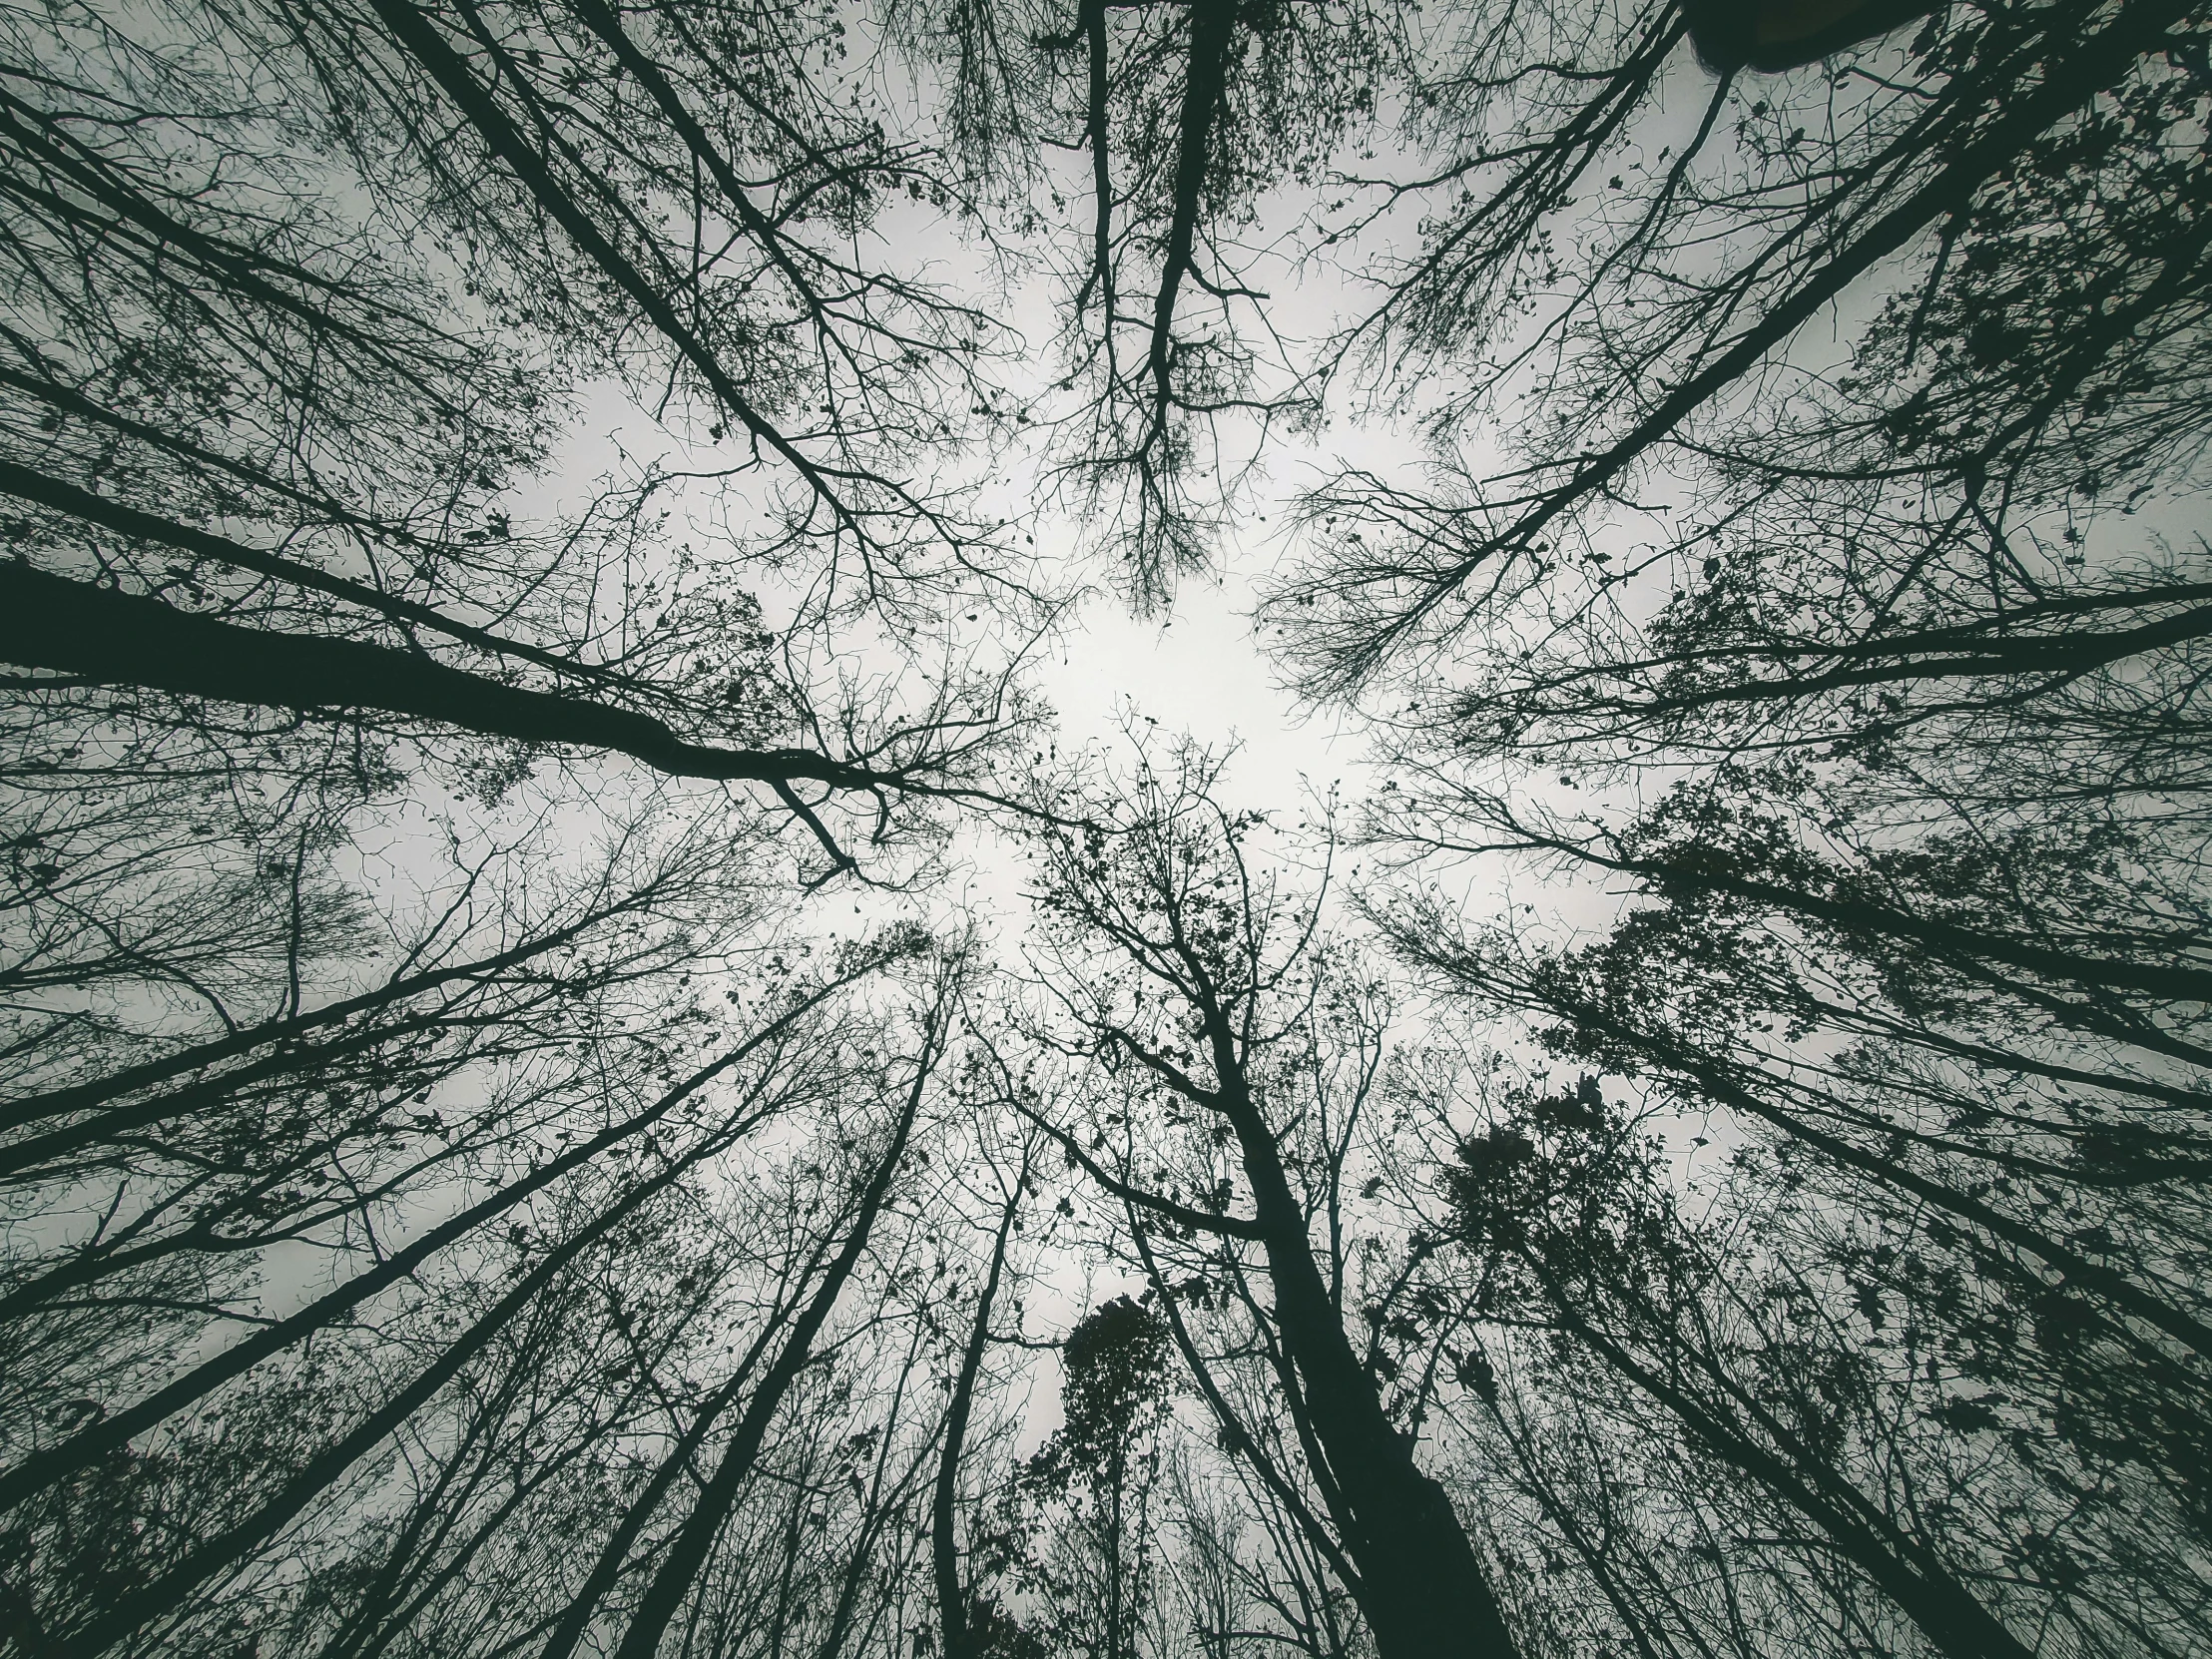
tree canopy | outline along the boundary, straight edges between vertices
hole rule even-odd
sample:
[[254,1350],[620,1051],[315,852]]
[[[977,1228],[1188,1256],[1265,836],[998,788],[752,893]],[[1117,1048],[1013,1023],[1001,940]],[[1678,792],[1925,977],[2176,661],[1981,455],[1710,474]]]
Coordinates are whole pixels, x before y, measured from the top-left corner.
[[[0,9],[0,1652],[45,1656],[1451,1659],[2205,1659],[2212,1654],[2212,886],[2206,863],[2212,394],[2212,14],[2181,0],[43,0]],[[1161,728],[1131,685],[1104,726],[1056,703],[1118,611],[1254,688],[1212,734]],[[1276,698],[1315,783],[1255,789],[1226,727]],[[1190,626],[1214,584],[1246,606],[1235,637]]]

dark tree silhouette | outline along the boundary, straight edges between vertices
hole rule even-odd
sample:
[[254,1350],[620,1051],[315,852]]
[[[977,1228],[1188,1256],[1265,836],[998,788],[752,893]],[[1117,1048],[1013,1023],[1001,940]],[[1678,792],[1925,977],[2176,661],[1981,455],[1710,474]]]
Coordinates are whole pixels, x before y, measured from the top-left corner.
[[[1294,1190],[1281,1147],[1301,1105],[1295,1072],[1279,1096],[1272,1086],[1279,1054],[1298,1052],[1307,998],[1317,994],[1318,907],[1252,867],[1243,846],[1264,821],[1227,812],[1211,795],[1218,767],[1195,754],[1178,754],[1162,774],[1143,760],[1119,790],[1129,826],[1120,831],[1054,835],[1043,843],[1037,901],[1047,921],[1044,990],[1060,1018],[1036,1027],[1037,1038],[1092,1061],[1119,1082],[1104,1092],[1088,1135],[1016,1092],[1015,1098],[1109,1194],[1176,1228],[1260,1247],[1285,1399],[1299,1416],[1310,1474],[1336,1512],[1337,1546],[1358,1570],[1362,1610],[1383,1653],[1512,1651],[1495,1599],[1444,1489],[1414,1464],[1409,1444],[1384,1413],[1375,1378],[1355,1352],[1310,1236],[1314,1208]],[[1235,1146],[1254,1212],[1232,1212],[1233,1179],[1179,1201],[1138,1167],[1137,1122],[1156,1118],[1205,1144],[1208,1130]]]
[[[2207,18],[2182,0],[1621,0],[1620,4],[728,0],[133,0],[0,11],[0,1648],[25,1654],[988,1659],[1490,1655],[2204,1659],[2212,1488],[2206,847]],[[1254,574],[1248,531],[1290,520],[1257,622],[1270,669],[1362,746],[1350,876],[1333,793],[1296,831],[1222,806],[1222,767],[1185,740],[1114,771],[1038,703],[1033,655],[1080,663],[1083,593],[1101,581],[1164,624],[1190,577]]]

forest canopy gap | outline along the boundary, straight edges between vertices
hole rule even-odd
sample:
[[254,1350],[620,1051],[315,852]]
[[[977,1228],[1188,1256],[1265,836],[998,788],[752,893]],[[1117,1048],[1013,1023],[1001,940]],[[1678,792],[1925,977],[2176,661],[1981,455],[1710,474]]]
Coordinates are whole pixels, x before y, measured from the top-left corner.
[[357,1659],[2212,1659],[2212,658],[2211,14],[2187,0],[23,0],[0,11],[0,1654]]

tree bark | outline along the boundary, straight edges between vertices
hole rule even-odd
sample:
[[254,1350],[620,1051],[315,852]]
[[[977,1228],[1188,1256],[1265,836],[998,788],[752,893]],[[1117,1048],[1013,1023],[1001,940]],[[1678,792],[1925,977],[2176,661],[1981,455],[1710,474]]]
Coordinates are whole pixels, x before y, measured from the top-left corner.
[[1027,1166],[1026,1158],[1002,1213],[986,1277],[978,1297],[976,1313],[947,1409],[944,1440],[932,1500],[932,1568],[939,1609],[944,1659],[969,1659],[966,1593],[959,1574],[955,1522],[958,1474],[977,1377],[989,1339],[989,1318],[1001,1275],[1010,1232],[1022,1195]]
[[796,779],[848,790],[895,785],[895,780],[801,749],[739,750],[688,743],[654,717],[559,695],[511,686],[417,656],[355,641],[251,629],[178,610],[167,603],[10,564],[0,564],[0,659],[105,684],[135,685],[229,702],[304,710],[366,707],[514,741],[613,750],[671,776],[787,784]]
[[948,1010],[940,1004],[925,1033],[913,1083],[887,1149],[864,1192],[848,1237],[814,1299],[792,1329],[773,1367],[763,1380],[701,1495],[672,1542],[617,1651],[616,1659],[650,1659],[658,1650],[662,1636],[698,1576],[758,1456],[768,1430],[790,1386],[812,1359],[812,1346],[861,1255],[902,1156],[943,1036]]
[[1373,1380],[1354,1353],[1311,1247],[1304,1214],[1293,1196],[1268,1125],[1253,1100],[1225,1026],[1216,1018],[1216,1065],[1223,1084],[1220,1107],[1236,1132],[1262,1231],[1282,1341],[1303,1379],[1312,1421],[1355,1524],[1345,1543],[1363,1578],[1365,1607],[1383,1659],[1507,1659],[1516,1652],[1490,1587],[1444,1490],[1414,1464],[1408,1444],[1383,1413]]

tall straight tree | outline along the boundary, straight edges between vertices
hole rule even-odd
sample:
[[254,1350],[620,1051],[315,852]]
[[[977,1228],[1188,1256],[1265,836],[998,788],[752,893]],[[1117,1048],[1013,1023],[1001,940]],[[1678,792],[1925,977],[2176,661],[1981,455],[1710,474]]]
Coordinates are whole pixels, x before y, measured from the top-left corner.
[[[1118,830],[1051,834],[1038,845],[1043,1007],[1032,1037],[1096,1067],[1089,1123],[1064,1121],[1018,1082],[1013,1096],[1108,1193],[1171,1226],[1259,1249],[1287,1404],[1302,1416],[1310,1476],[1334,1509],[1342,1553],[1357,1568],[1361,1609],[1384,1655],[1513,1652],[1494,1594],[1443,1488],[1413,1462],[1411,1445],[1385,1413],[1376,1379],[1351,1344],[1344,1310],[1312,1242],[1316,1205],[1294,1187],[1283,1149],[1305,1106],[1297,1058],[1309,1033],[1303,1016],[1324,982],[1318,902],[1254,864],[1245,844],[1265,827],[1258,816],[1233,814],[1215,799],[1218,764],[1180,750],[1157,772],[1141,750],[1131,776],[1113,791],[1127,817]],[[1161,1189],[1152,1136],[1183,1145],[1209,1169],[1211,1148],[1233,1144],[1252,1212],[1233,1208],[1235,1178],[1192,1182],[1186,1198]]]

